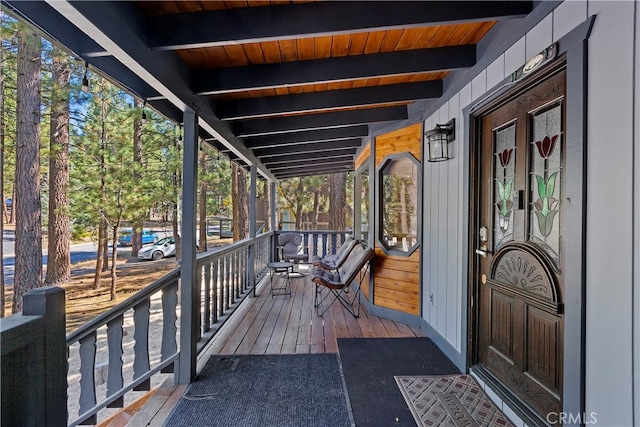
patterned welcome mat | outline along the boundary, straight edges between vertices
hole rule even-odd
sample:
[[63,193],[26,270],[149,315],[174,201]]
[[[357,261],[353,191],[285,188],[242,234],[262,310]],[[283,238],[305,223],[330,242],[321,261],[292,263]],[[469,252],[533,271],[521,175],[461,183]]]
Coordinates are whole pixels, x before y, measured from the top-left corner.
[[418,425],[423,426],[451,426],[455,427],[468,426],[514,426],[502,412],[488,397],[471,375],[448,375],[446,376],[398,376],[394,377]]

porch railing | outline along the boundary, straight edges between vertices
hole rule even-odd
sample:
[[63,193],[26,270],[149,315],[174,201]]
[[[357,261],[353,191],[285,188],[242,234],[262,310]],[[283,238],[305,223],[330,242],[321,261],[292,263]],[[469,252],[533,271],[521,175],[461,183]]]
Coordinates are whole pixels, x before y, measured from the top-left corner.
[[[303,235],[303,250],[309,255],[307,262],[311,262],[313,260],[313,256],[318,256],[322,257],[330,253],[334,253],[341,245],[344,241],[347,235],[352,233],[348,231],[330,231],[305,231],[291,230],[283,231],[281,230],[276,232],[276,236],[287,233],[295,233]],[[274,247],[274,254],[278,253]],[[277,245],[277,236],[275,241]]]
[[[130,391],[140,391],[151,390],[151,378],[158,373],[174,373],[174,364],[179,358],[179,313],[180,308],[178,295],[180,268],[176,268],[136,294],[68,335],[67,340],[69,367],[68,380],[69,384],[68,403],[71,426],[82,424],[97,424],[97,412],[105,408],[119,408],[124,406],[124,395]],[[201,284],[201,311],[202,315],[198,351],[202,350],[222,324],[226,321],[263,273],[269,258],[269,250],[273,233],[265,233],[253,239],[248,239],[198,255],[196,260],[197,276]],[[256,253],[254,271],[258,272],[258,279],[252,283],[247,274],[249,247],[253,245]]]
[[[98,412],[106,408],[120,408],[126,404],[125,397],[129,392],[150,390],[152,383],[161,379],[159,373],[170,373],[179,368],[180,303],[179,299],[180,269],[176,268],[129,298],[68,335],[62,349],[63,354],[66,344],[67,384],[62,380],[57,382],[56,390],[66,389],[68,425],[96,424]],[[199,308],[200,326],[197,341],[197,355],[201,352],[246,296],[250,295],[266,272],[266,264],[277,257],[277,232],[269,232],[197,256],[195,267],[201,291]],[[348,231],[295,231],[303,235],[310,261],[315,254],[321,256],[334,251],[341,243]],[[20,342],[12,342],[11,334],[3,329],[2,338],[3,350],[21,346]],[[29,372],[29,367],[17,357],[14,369]],[[42,327],[46,322],[39,318],[31,320],[29,324]],[[64,299],[60,298],[57,311],[64,314]],[[37,405],[30,411],[44,411],[45,406]],[[58,359],[57,366],[64,362],[64,356]],[[57,341],[64,341],[64,333]],[[255,263],[249,268],[250,258]],[[61,318],[62,328],[64,332],[64,322]],[[45,381],[38,377],[34,381]],[[25,312],[28,304],[25,298]],[[25,341],[25,345],[33,345]]]

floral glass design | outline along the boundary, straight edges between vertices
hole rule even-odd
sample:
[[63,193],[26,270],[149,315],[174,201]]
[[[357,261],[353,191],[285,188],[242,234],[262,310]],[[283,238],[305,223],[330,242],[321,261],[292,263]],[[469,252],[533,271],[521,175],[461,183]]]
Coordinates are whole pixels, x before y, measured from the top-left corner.
[[508,126],[495,132],[494,135],[495,151],[494,172],[494,204],[495,208],[494,227],[494,250],[496,250],[506,242],[512,240],[513,230],[513,196],[515,172],[515,122]]
[[559,262],[560,238],[559,221],[560,205],[562,135],[561,130],[561,106],[557,105],[533,116],[533,139],[530,152],[531,164],[531,197],[529,239],[541,245],[557,263]]

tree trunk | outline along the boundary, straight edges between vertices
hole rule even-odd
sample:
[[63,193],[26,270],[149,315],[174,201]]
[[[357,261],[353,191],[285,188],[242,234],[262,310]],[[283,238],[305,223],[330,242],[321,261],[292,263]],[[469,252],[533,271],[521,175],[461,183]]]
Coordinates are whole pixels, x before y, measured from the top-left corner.
[[245,170],[232,161],[232,186],[233,216],[233,240],[238,241],[244,239],[248,233],[248,218],[247,199],[246,176]]
[[[134,120],[133,149],[133,156],[136,169],[134,173],[134,179],[139,182],[141,182],[142,176],[141,169],[142,171],[143,150],[142,143],[143,123],[140,115],[136,115]],[[137,216],[134,220],[132,226],[132,249],[131,253],[132,257],[137,257],[139,251],[142,246],[142,234],[144,218],[143,216]],[[144,104],[141,100],[136,100],[136,107],[141,109],[144,108]]]
[[346,230],[346,218],[345,214],[346,204],[346,173],[336,173],[329,176],[330,184],[330,188],[329,195],[330,199],[329,208],[329,229],[334,230]]
[[[298,197],[296,201],[295,216],[295,230],[302,230],[301,226],[302,214],[303,204],[302,200]],[[301,194],[304,190],[304,186],[303,179],[299,177],[298,182],[298,189],[297,194]]]
[[201,150],[199,159],[200,163],[200,171],[199,175],[203,178],[200,179],[199,198],[199,251],[203,252],[207,252],[207,220],[206,216],[207,210],[207,182],[204,178],[207,172],[207,153],[203,150]]
[[171,220],[173,235],[175,240],[176,256],[176,264],[179,264],[181,260],[181,245],[182,247],[181,236],[179,231],[178,210],[178,205],[177,201],[173,203],[173,209],[172,222]]
[[116,300],[117,288],[117,252],[116,248],[117,244],[117,235],[119,226],[115,226],[112,230],[112,251],[111,274],[110,299],[112,301]]
[[10,225],[15,223],[15,219],[16,203],[15,204],[16,198],[16,191],[15,184],[12,190],[12,204],[11,211],[9,217],[9,221]]
[[105,249],[107,245],[107,225],[105,220],[101,219],[99,224],[98,233],[97,255],[96,262],[96,267],[94,275],[94,279],[93,288],[98,290],[101,286],[102,273],[104,269]]
[[320,189],[318,189],[314,192],[313,213],[312,211],[311,224],[311,230],[317,230],[317,225],[319,213],[320,205]]
[[52,81],[53,79],[51,102],[49,171],[49,204],[47,269],[45,285],[55,285],[66,283],[70,277],[70,228],[69,205],[69,80],[71,71],[68,58],[61,52],[55,49],[53,57],[52,72]]
[[264,191],[265,197],[265,231],[274,231],[271,228],[271,210],[275,208],[271,206],[271,191],[272,187],[270,183],[266,182],[265,185],[265,193]]
[[40,183],[40,114],[41,99],[40,86],[41,40],[35,32],[22,27],[18,35],[17,81],[16,170],[15,190],[16,196],[13,201],[13,206],[20,214],[16,219],[14,291],[12,308],[14,313],[22,311],[23,296],[28,290],[42,286],[42,245]]
[[[0,197],[2,205],[2,218],[0,218],[0,233],[3,237],[3,243],[4,241],[4,224],[6,216],[6,204],[4,194],[4,163],[5,135],[4,116],[5,112],[4,107],[4,74],[2,71],[2,67],[4,67],[4,49],[0,49]],[[4,255],[3,245],[0,245],[0,318],[4,318],[5,308],[5,292],[4,269],[2,260]]]

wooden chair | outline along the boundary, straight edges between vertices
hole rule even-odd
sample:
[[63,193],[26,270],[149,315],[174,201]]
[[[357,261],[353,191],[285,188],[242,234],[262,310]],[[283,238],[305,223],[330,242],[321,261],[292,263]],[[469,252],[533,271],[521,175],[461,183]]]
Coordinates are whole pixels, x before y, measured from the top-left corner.
[[[360,289],[359,282],[355,292],[350,292],[351,285],[358,276],[360,276],[360,283],[368,271],[369,263],[374,256],[374,250],[370,248],[366,248],[359,242],[351,251],[339,271],[334,272],[318,267],[314,268],[312,274],[312,282],[316,284],[314,300],[314,304],[317,316],[322,316],[331,306],[334,302],[339,301],[352,316],[359,317],[360,305]],[[326,302],[325,306],[322,305]]]

